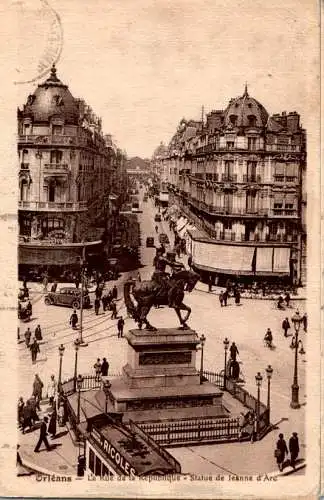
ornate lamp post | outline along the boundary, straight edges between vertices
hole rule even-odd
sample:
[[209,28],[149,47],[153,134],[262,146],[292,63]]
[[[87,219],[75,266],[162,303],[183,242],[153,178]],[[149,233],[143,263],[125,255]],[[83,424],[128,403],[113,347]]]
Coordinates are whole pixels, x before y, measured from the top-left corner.
[[259,428],[260,410],[260,389],[263,378],[260,373],[259,371],[255,377],[255,378],[257,386],[257,429],[256,427],[257,437],[259,434]]
[[199,340],[200,340],[201,350],[201,356],[200,373],[200,384],[202,384],[203,380],[203,362],[204,346],[206,339],[206,337],[202,334]]
[[223,342],[224,346],[224,354],[225,352],[224,361],[224,378],[223,389],[225,392],[226,388],[226,378],[227,360],[227,352],[229,345],[230,342],[227,337],[226,337]]
[[78,352],[80,344],[80,340],[78,339],[77,338],[74,342],[75,348],[75,357],[74,374],[74,391],[76,390],[77,372],[78,354]]
[[111,384],[109,381],[110,380],[105,379],[103,383],[103,390],[105,394],[105,413],[107,413],[108,402],[110,390]]
[[[291,319],[293,323],[295,330],[295,340],[293,348],[295,349],[294,366],[294,370],[293,383],[291,387],[292,390],[290,407],[294,409],[300,408],[299,397],[298,373],[298,349],[299,343],[298,336],[301,324],[303,320],[298,311],[297,310],[295,314]],[[304,351],[303,347],[301,351]]]
[[83,382],[83,378],[82,375],[79,374],[76,380],[78,392],[78,398],[77,415],[77,422],[79,425],[80,421],[80,396]]
[[62,362],[65,349],[64,345],[62,344],[61,344],[58,349],[59,351],[59,367],[58,384],[59,389],[61,385],[62,365]]
[[273,369],[270,364],[268,366],[265,371],[266,371],[268,383],[267,400],[268,418],[270,424],[270,382],[272,377],[273,371]]

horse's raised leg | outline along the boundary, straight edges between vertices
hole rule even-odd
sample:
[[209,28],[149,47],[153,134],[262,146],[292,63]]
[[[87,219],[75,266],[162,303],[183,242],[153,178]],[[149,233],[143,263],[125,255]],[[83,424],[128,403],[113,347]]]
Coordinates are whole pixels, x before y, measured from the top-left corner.
[[[189,328],[187,324],[188,319],[190,316],[191,312],[191,308],[183,303],[181,303],[175,310],[177,314],[179,319],[182,326],[182,328]],[[183,319],[180,312],[182,310],[187,311],[187,313],[185,317]]]
[[149,304],[143,304],[140,311],[140,321],[146,325],[146,329],[153,331],[156,331],[157,329],[151,325],[147,319],[147,316],[152,306],[152,303],[147,303]]

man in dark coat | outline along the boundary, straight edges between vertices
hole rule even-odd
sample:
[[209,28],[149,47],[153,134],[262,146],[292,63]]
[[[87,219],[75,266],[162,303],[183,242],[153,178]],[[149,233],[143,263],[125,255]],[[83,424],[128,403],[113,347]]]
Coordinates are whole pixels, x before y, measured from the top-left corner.
[[288,455],[288,451],[287,447],[286,442],[282,433],[279,433],[279,438],[276,445],[275,455],[277,460],[279,471],[283,471],[283,465],[286,453]]
[[118,320],[117,324],[118,332],[118,338],[124,337],[123,336],[123,330],[125,322],[123,318],[121,316]]
[[112,301],[111,306],[112,315],[111,313],[111,319],[116,319],[117,317],[117,306],[115,301]]
[[118,295],[118,293],[116,285],[115,284],[112,290],[112,298],[116,300]]
[[99,314],[100,304],[100,298],[98,297],[96,297],[94,303],[95,314],[97,315]]
[[290,329],[290,324],[288,319],[287,317],[283,320],[282,324],[282,328],[284,332],[284,337],[287,337],[288,335],[288,329]]
[[230,355],[232,360],[235,361],[236,361],[236,357],[239,353],[238,349],[234,341],[231,345],[230,350]]
[[212,288],[214,280],[213,281],[213,276],[210,274],[209,273],[208,280],[208,292],[212,292]]
[[70,318],[70,324],[74,330],[75,329],[76,329],[78,321],[78,317],[76,311],[77,310],[74,310]]
[[102,300],[103,311],[105,312],[107,308],[108,304],[108,298],[107,294],[105,294],[103,295],[101,300]]
[[32,343],[30,346],[32,362],[34,364],[36,363],[37,355],[40,351],[39,345],[36,339],[37,338],[34,338]]
[[31,336],[31,332],[29,326],[24,334],[25,338],[26,347],[29,348]]
[[307,313],[305,313],[302,318],[303,322],[303,328],[305,333],[307,333],[307,329],[308,323]]
[[289,440],[289,449],[291,458],[290,459],[290,463],[294,470],[295,468],[295,463],[299,453],[299,445],[298,434],[295,432],[293,432],[292,435]]
[[224,306],[227,306],[227,302],[229,294],[227,289],[226,289],[223,294],[223,298]]
[[103,360],[101,366],[101,372],[102,376],[106,376],[108,375],[109,365],[108,360],[107,362],[106,358],[103,358]]
[[35,330],[35,337],[37,341],[41,341],[42,339],[42,334],[40,325],[37,325],[36,329]]
[[40,428],[40,432],[39,439],[35,447],[34,452],[39,452],[39,448],[43,442],[46,447],[47,451],[50,451],[51,448],[48,442],[47,437],[47,428],[48,418],[45,416],[41,424]]

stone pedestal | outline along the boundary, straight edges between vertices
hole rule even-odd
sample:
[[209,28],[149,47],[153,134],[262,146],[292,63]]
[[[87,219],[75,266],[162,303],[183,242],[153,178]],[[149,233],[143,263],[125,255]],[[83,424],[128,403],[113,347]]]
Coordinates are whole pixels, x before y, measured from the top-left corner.
[[[196,368],[196,349],[199,342],[197,333],[192,330],[181,330],[164,328],[154,332],[143,330],[130,330],[125,336],[128,342],[128,350],[127,363],[124,367],[122,377],[109,380],[111,384],[109,399],[109,405],[112,411],[124,413],[124,420],[131,419],[135,421],[148,421],[173,419],[172,414],[176,418],[193,418],[201,416],[224,416],[224,409],[222,405],[222,392],[209,382],[200,383],[200,375]],[[178,415],[182,412],[182,417]]]

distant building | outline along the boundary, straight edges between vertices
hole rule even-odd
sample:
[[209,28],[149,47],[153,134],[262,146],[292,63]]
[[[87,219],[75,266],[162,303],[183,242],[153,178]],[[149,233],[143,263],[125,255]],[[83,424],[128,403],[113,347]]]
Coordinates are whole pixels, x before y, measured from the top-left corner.
[[156,162],[161,176],[167,181],[172,200],[179,208],[191,229],[186,233],[188,251],[192,255],[194,266],[203,273],[226,278],[234,275],[252,278],[283,279],[290,282],[306,282],[306,192],[305,188],[306,166],[306,133],[300,123],[300,115],[295,112],[270,115],[258,101],[249,95],[246,87],[243,96],[231,100],[225,110],[213,111],[207,115],[206,123],[181,121],[177,131],[170,143],[168,149]]
[[112,142],[103,136],[101,120],[82,99],[75,99],[66,85],[61,82],[57,76],[54,64],[49,78],[37,87],[34,93],[28,96],[27,101],[22,110],[18,109],[19,206],[19,263],[22,268],[33,266],[71,266],[79,264],[83,243],[92,250],[100,244],[100,235],[90,229],[92,204],[112,189],[113,175],[117,167],[115,150]]

